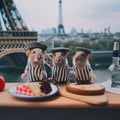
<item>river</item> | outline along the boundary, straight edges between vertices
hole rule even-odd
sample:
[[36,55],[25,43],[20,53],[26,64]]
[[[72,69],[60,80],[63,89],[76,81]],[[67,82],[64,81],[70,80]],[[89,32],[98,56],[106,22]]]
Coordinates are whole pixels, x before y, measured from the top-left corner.
[[[23,74],[23,70],[18,69],[20,70],[16,69],[10,69],[6,71],[1,71],[0,74],[0,76],[3,76],[7,82],[24,82],[27,80],[22,80],[21,77],[22,72]],[[107,80],[109,76],[109,74],[107,70],[94,70],[94,72],[96,76],[96,79],[95,77],[94,82],[98,83],[103,82]],[[72,83],[74,80],[71,80]]]

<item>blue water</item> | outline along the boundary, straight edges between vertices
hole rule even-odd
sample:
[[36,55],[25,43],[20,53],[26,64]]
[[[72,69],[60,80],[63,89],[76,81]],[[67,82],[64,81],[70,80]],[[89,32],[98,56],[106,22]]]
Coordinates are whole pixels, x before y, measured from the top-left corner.
[[[26,82],[26,80],[22,80],[21,77],[22,72],[23,74],[23,70],[14,70],[12,69],[8,71],[0,71],[0,76],[3,76],[7,82]],[[96,75],[96,77],[93,81],[97,83],[100,83],[106,81],[108,79],[109,79],[110,74],[109,73],[107,70],[94,70],[94,72]],[[74,80],[71,80],[72,83]]]
[[20,76],[21,76],[22,70],[18,70],[17,68],[17,70],[13,69],[8,69],[10,70],[1,70],[0,72],[0,76],[3,76],[7,83],[8,82],[22,82],[22,80]]

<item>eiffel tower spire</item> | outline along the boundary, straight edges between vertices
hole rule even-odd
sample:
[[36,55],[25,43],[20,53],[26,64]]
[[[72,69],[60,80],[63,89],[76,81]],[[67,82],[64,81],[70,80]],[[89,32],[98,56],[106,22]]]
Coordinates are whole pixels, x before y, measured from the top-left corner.
[[65,35],[65,32],[63,24],[62,15],[62,0],[59,0],[59,17],[58,30],[58,34],[61,35]]

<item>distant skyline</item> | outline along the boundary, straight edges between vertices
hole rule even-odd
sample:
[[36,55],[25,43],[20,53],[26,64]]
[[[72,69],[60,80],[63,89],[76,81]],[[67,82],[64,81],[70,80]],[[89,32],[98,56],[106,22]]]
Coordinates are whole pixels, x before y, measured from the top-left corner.
[[[99,1],[93,0],[83,0],[85,1],[77,0],[62,0],[62,6],[63,24],[65,28],[66,33],[69,33],[73,27],[77,29],[77,31],[79,31],[84,28],[84,32],[91,30],[93,31],[91,32],[103,32],[104,30],[105,27],[106,29],[109,25],[111,29],[111,32],[120,32],[120,22],[119,24],[120,18],[120,0],[103,0]],[[36,30],[39,32],[44,29],[55,28],[57,28],[58,24],[58,5],[59,0],[13,0],[19,12],[25,23],[29,29],[30,30]]]

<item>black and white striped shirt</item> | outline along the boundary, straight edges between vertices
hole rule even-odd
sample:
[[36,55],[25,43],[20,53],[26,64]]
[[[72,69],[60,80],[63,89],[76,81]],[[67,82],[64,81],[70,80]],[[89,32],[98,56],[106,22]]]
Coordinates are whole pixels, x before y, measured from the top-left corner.
[[79,83],[85,83],[90,82],[91,79],[90,74],[91,69],[89,65],[87,65],[87,66],[83,68],[79,68],[76,66],[74,66],[74,70],[77,74],[77,78],[75,78],[76,82]]
[[53,82],[61,83],[65,83],[69,81],[69,71],[70,73],[69,66],[67,65],[65,65],[61,67],[54,65],[52,69],[52,74]]
[[28,71],[29,81],[32,82],[36,82],[40,81],[40,75],[42,71],[45,76],[46,79],[46,73],[45,69],[43,65],[38,65],[37,67],[33,67],[29,62],[26,67],[25,71]]

